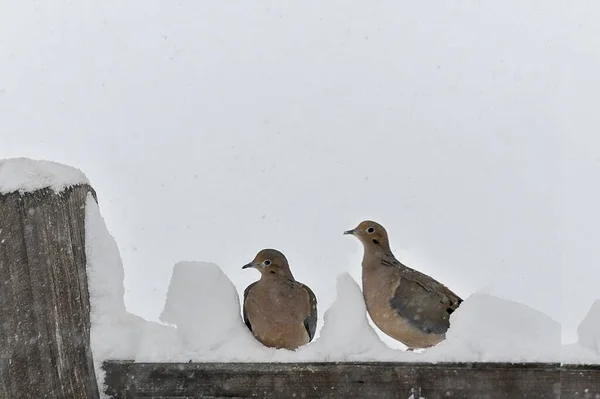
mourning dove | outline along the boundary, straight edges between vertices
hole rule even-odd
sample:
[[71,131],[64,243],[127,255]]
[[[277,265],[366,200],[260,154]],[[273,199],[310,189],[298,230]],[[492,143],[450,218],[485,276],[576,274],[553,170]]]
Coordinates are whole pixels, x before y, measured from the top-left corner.
[[463,300],[445,286],[434,279],[404,265],[395,258],[390,249],[387,232],[380,224],[372,221],[363,221],[356,228],[343,233],[353,235],[361,241],[364,247],[364,254],[362,264],[362,276],[363,294],[368,313],[375,324],[387,335],[405,344],[410,350],[429,347],[435,345],[444,339],[449,326],[449,318]]
[[317,319],[317,300],[310,288],[294,279],[285,256],[279,251],[272,249],[262,249],[253,260],[242,268],[256,268],[261,274],[261,278],[247,287],[244,292],[243,315],[244,321],[257,340],[266,346],[294,350],[312,340],[315,334]]

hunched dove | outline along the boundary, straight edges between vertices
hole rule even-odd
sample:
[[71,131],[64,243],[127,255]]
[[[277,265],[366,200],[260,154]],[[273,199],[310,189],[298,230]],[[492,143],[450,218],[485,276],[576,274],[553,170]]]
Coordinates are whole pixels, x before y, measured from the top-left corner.
[[286,257],[280,252],[274,249],[262,249],[253,260],[242,268],[256,268],[261,274],[260,280],[249,285],[244,291],[243,312],[244,322],[258,341],[266,346],[294,350],[312,340],[315,334],[317,319],[317,301],[315,295],[309,287],[295,280],[291,272]]

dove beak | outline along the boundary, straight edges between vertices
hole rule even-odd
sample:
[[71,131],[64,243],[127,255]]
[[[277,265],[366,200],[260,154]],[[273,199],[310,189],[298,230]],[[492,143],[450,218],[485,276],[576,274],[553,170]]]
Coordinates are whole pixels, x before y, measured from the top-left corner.
[[348,230],[343,233],[345,235],[354,235],[355,233],[355,229],[350,229],[352,230]]

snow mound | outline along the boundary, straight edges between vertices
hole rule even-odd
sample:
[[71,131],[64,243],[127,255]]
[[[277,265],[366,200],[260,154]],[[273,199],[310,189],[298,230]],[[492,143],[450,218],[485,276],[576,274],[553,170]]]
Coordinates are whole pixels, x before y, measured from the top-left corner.
[[485,294],[475,294],[463,302],[450,318],[451,325],[443,342],[425,352],[423,356],[425,361],[470,361],[493,362],[560,362],[561,342],[561,329],[560,324],[544,314],[525,305]]
[[324,315],[324,325],[320,333],[320,337],[312,344],[301,350],[303,357],[312,357],[317,361],[364,361],[399,360],[409,358],[412,354],[389,348],[385,343],[380,340],[377,334],[368,322],[366,308],[360,287],[347,272],[337,277],[337,298]]
[[181,262],[175,265],[171,279],[164,308],[160,318],[163,322],[176,325],[186,344],[200,350],[207,346],[217,348],[222,346],[228,339],[241,322],[240,316],[241,312],[237,290],[233,284],[217,265],[212,263],[196,262]]
[[587,314],[578,327],[578,343],[563,346],[562,359],[562,363],[573,364],[600,364],[600,299],[594,302]]
[[576,344],[565,345],[562,347],[561,362],[564,364],[600,364],[600,355],[597,351],[587,348],[575,343]]
[[177,329],[171,326],[162,325],[157,323],[151,323],[147,322],[140,331],[140,335],[137,337],[136,354],[129,358],[140,362],[144,362],[189,361],[185,354],[187,350]]
[[600,354],[600,299],[594,302],[586,316],[580,324],[577,331],[578,335],[578,344],[583,347],[594,351],[598,354]]
[[21,192],[30,192],[46,188],[51,188],[54,192],[58,193],[71,186],[83,184],[89,184],[87,177],[79,170],[75,168],[50,161],[34,160],[24,158],[0,159],[0,193],[5,194],[18,191]]
[[156,323],[150,322],[127,312],[124,302],[124,288],[123,284],[124,272],[119,251],[115,241],[108,231],[97,204],[92,195],[88,194],[86,202],[85,237],[88,283],[91,310],[90,315],[91,325],[90,340],[97,380],[102,398],[106,397],[104,393],[104,373],[101,367],[103,361],[112,359],[119,360],[134,359],[142,347],[147,348],[149,338],[155,351],[161,349],[164,342],[173,335],[167,328]]
[[101,322],[105,319],[119,318],[127,313],[123,299],[124,293],[124,271],[118,247],[115,241],[108,231],[97,204],[92,195],[88,194],[86,202],[86,218],[85,231],[87,267],[90,299],[93,305],[91,314],[92,322]]
[[[256,340],[243,322],[241,315],[240,299],[236,287],[216,264],[203,262],[181,262],[175,265],[169,287],[166,302],[160,320],[166,323],[176,325],[181,347],[174,346],[172,352],[166,353],[168,361],[199,361],[203,362],[214,361],[270,361],[276,350],[265,347]],[[136,360],[147,360],[155,358],[144,350],[137,355]]]

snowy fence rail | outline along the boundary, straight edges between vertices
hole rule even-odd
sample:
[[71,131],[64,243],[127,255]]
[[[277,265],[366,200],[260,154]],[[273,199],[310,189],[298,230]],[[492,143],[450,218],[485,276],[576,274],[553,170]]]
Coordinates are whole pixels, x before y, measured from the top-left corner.
[[536,364],[532,363],[519,364],[497,363],[258,363],[142,363],[107,361],[103,366],[106,372],[106,393],[117,399],[158,397],[163,398],[236,397],[325,398],[425,398],[429,399],[446,398],[462,399],[467,398],[509,399],[520,398],[596,398],[589,388],[586,395],[570,395],[561,390],[561,376],[566,373],[574,384],[569,385],[569,393],[575,392],[580,383],[587,383],[580,372],[571,373],[568,369],[562,370],[559,363]]
[[[600,398],[600,365],[561,365],[557,363],[295,363],[145,363],[110,359],[115,346],[128,344],[117,340],[109,341],[107,353],[92,352],[94,338],[90,316],[95,314],[90,304],[89,265],[93,258],[86,248],[86,240],[97,240],[86,228],[86,211],[97,210],[94,191],[79,174],[54,165],[51,169],[69,177],[66,181],[42,174],[28,163],[16,185],[0,184],[0,398],[53,398],[94,399],[104,395],[115,398],[282,397],[308,397],[449,398]],[[117,287],[118,297],[112,302],[108,291],[91,291],[93,295],[108,295],[109,310],[124,318],[126,314],[122,298],[122,287]],[[105,333],[112,334],[118,325],[107,324],[95,334],[102,339]],[[110,245],[100,245],[95,252],[103,254],[111,251]],[[104,285],[107,276],[102,274],[95,279]],[[107,273],[123,273],[119,264],[119,270],[107,269]],[[23,185],[32,176],[35,184]],[[136,318],[126,318],[134,325]],[[21,168],[22,162],[13,164]]]
[[106,373],[105,384],[105,394],[114,399],[154,398],[251,397],[344,398],[366,398],[439,399],[443,398],[466,399],[476,398],[497,399],[532,398],[569,398],[595,399],[600,397],[600,365],[561,365],[557,363],[318,363],[135,363],[131,361],[107,361],[102,365]]

